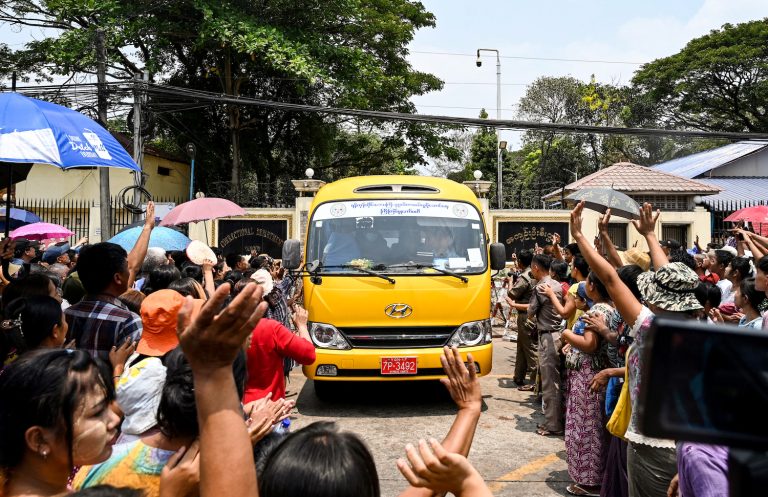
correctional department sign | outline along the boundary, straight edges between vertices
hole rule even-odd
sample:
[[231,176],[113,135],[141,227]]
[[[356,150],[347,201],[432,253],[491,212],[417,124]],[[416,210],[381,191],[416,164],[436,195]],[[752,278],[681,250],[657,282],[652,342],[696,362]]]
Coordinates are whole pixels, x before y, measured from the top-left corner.
[[282,258],[282,245],[287,237],[288,227],[288,220],[235,219],[231,220],[219,220],[217,233],[218,239],[218,245],[223,254],[237,253],[243,255],[248,255],[254,252],[261,254],[265,253],[277,259]]

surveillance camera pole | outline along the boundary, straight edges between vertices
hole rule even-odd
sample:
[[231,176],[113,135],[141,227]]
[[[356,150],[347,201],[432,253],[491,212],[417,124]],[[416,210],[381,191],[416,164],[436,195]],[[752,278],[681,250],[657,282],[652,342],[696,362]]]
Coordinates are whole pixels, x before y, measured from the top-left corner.
[[[481,65],[480,53],[484,51],[487,52],[495,52],[497,64],[496,63],[497,87],[497,111],[496,116],[497,120],[501,120],[501,72],[500,55],[498,49],[487,49],[481,48],[477,50],[477,66],[480,67]],[[497,208],[503,208],[502,179],[502,155],[500,135],[499,130],[496,128],[497,142]]]

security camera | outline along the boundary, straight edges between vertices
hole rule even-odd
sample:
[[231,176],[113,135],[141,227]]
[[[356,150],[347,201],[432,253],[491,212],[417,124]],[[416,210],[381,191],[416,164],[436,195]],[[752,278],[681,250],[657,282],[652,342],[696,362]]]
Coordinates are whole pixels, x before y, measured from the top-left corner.
[[482,60],[478,57],[476,61],[476,65],[477,67],[481,67],[482,65]]

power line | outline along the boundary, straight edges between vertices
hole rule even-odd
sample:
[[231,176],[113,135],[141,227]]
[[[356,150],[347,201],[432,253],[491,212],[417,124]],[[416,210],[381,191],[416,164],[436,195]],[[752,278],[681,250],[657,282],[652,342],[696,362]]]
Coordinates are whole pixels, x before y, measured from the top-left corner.
[[670,130],[650,128],[638,128],[560,123],[535,122],[515,120],[502,120],[402,113],[397,112],[351,109],[289,103],[245,97],[234,97],[211,92],[151,84],[147,84],[146,87],[149,94],[172,95],[176,97],[186,96],[192,99],[231,104],[246,105],[296,112],[312,112],[324,114],[353,116],[370,119],[378,119],[390,121],[417,122],[428,124],[454,125],[476,127],[491,127],[499,129],[520,130],[537,130],[558,133],[585,133],[615,135],[664,136],[700,138],[721,138],[733,140],[768,139],[768,133],[719,132],[691,130]]
[[[644,62],[622,61],[600,60],[584,59],[556,58],[525,56],[499,56],[503,59],[530,60],[567,62],[590,63],[616,64],[633,65],[641,65],[645,64]],[[476,53],[459,53],[430,51],[411,51],[409,53],[451,56],[472,57],[476,57]]]

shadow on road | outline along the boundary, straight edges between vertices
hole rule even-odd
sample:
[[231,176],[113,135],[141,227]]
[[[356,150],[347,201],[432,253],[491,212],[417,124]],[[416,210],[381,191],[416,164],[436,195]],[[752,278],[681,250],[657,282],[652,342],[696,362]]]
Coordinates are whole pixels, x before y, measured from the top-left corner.
[[[297,397],[297,408],[300,414],[308,416],[326,416],[331,414],[336,417],[357,417],[361,416],[382,417],[442,416],[456,413],[457,408],[445,387],[437,381],[391,382],[334,382],[327,398],[320,400],[315,394],[313,380],[307,380]],[[482,410],[487,411],[487,404],[483,402]]]

